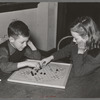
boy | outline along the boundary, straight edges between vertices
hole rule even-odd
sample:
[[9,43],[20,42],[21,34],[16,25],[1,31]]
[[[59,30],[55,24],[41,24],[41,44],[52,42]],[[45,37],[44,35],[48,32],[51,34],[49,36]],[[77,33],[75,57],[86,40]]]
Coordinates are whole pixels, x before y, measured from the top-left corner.
[[41,59],[41,54],[39,52],[32,43],[33,42],[29,41],[30,33],[29,35],[29,30],[26,24],[21,21],[16,20],[16,21],[13,22],[9,25],[8,30],[8,37],[9,39],[0,45],[0,66],[1,72],[3,71],[5,73],[10,73],[21,68],[26,67],[24,66],[35,67],[37,69],[40,67],[37,65],[38,64],[32,61],[23,61],[21,60],[25,57],[32,59],[37,60]]

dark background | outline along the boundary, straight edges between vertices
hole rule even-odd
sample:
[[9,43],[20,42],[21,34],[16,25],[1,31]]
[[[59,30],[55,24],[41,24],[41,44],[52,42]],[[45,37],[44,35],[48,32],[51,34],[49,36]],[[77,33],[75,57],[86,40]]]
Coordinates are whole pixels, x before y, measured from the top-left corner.
[[74,3],[70,3],[66,2],[68,3],[65,2],[61,3],[63,2],[59,2],[58,5],[58,17],[57,32],[57,44],[59,40],[63,37],[67,35],[70,35],[69,29],[69,25],[78,17],[85,16],[89,16],[93,18],[93,19],[100,28],[100,5],[99,1],[98,3],[90,3],[86,2],[85,4],[85,2],[81,3],[83,2],[79,3],[80,2],[76,3],[78,2]]
[[36,8],[39,2],[0,2],[0,13],[5,12],[13,11],[25,9]]

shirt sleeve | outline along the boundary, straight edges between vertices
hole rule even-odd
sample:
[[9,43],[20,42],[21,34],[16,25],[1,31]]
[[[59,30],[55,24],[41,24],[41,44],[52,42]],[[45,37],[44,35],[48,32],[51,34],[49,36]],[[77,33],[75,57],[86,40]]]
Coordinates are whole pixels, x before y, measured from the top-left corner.
[[37,50],[33,50],[35,51],[31,50],[31,49],[28,45],[25,49],[25,56],[30,59],[39,60],[41,59],[41,55],[39,51]]
[[17,70],[17,63],[9,62],[8,59],[8,54],[6,49],[4,48],[0,48],[0,67],[3,72],[8,73],[13,72],[11,71]]

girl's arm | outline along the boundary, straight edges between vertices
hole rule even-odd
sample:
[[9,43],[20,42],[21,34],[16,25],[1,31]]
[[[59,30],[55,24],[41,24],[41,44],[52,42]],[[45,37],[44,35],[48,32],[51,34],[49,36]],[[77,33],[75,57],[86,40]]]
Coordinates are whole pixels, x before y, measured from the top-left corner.
[[52,54],[54,58],[53,59],[54,61],[57,60],[67,57],[69,57],[71,55],[71,51],[73,44],[73,42],[72,42],[68,45],[67,45],[63,48],[56,52]]
[[[86,75],[94,71],[95,70],[100,67],[100,56],[98,57],[98,59],[96,58],[91,57],[90,55],[84,55],[84,54],[77,54],[73,57],[73,67],[74,67],[75,73],[76,76],[83,76],[83,75]],[[99,55],[100,55],[100,54]]]

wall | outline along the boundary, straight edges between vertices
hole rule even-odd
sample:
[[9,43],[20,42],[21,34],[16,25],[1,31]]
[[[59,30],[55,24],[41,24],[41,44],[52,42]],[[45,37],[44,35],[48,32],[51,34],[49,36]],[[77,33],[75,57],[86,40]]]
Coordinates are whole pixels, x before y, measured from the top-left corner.
[[41,44],[38,43],[40,48],[45,50],[49,50],[53,48],[56,48],[56,36],[57,22],[57,4],[58,3],[54,2],[50,3],[52,2],[46,3],[42,2],[44,3],[40,3],[37,10],[37,33],[41,35],[41,37],[39,37],[39,39],[41,42]]
[[11,21],[16,19],[24,21],[28,26],[31,32],[31,35],[32,39],[37,47],[38,48],[42,50],[47,51],[56,47],[56,36],[57,14],[57,2],[43,2],[39,3],[37,8],[31,9],[22,10],[9,12],[0,13],[0,37],[2,37],[7,34],[7,28]]
[[36,12],[37,13],[35,9],[30,9],[26,10],[22,10],[9,12],[0,13],[0,35],[1,39],[4,35],[7,35],[7,29],[9,25],[12,21],[17,19],[20,20],[21,20],[26,23],[31,31],[31,33],[36,33],[36,23],[35,25],[36,21],[36,17],[37,19],[36,14],[37,16]]

